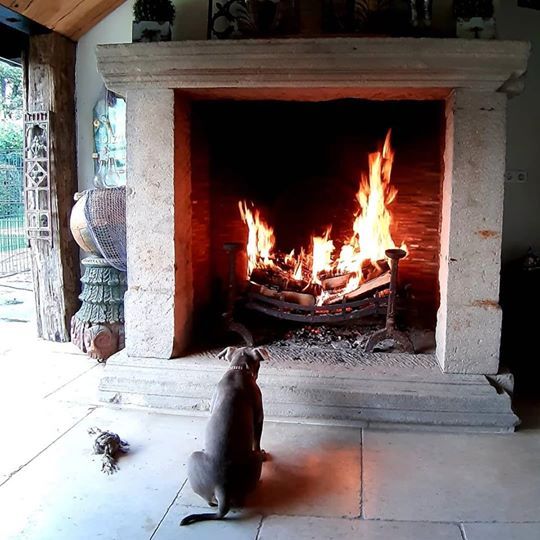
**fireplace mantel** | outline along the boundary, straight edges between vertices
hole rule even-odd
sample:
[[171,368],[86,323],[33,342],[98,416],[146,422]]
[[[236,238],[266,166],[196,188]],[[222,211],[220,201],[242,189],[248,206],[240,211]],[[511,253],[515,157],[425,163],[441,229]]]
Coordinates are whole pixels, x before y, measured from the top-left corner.
[[97,48],[98,67],[107,87],[123,95],[134,89],[269,88],[322,88],[406,89],[452,89],[461,88],[469,90],[514,93],[520,93],[530,47],[527,42],[447,39],[382,38],[317,38],[313,39],[293,39],[224,41],[220,40],[102,45]]

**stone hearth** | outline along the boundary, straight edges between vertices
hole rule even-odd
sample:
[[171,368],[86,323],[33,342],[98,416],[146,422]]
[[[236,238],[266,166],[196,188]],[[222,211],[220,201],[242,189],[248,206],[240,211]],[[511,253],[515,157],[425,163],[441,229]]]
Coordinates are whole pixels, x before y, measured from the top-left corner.
[[[388,370],[383,357],[371,357],[369,364],[345,365],[316,372],[317,386],[304,374],[315,370],[299,363],[297,370],[285,369],[271,386],[297,389],[284,397],[267,397],[271,412],[283,416],[360,420],[356,411],[374,411],[371,420],[381,422],[497,429],[511,429],[515,422],[507,395],[497,393],[485,376],[499,372],[501,312],[498,304],[506,132],[506,99],[521,90],[530,46],[521,42],[414,39],[345,38],[331,39],[182,42],[99,46],[97,63],[107,87],[127,97],[128,181],[127,203],[128,257],[128,291],[126,295],[126,350],[110,360],[101,386],[104,398],[128,403],[196,410],[209,388],[196,382],[215,364],[202,356],[166,361],[174,356],[185,356],[191,335],[194,298],[192,259],[190,109],[192,101],[209,99],[315,101],[351,98],[374,100],[445,100],[446,108],[440,235],[439,278],[440,299],[436,331],[436,355],[415,363]],[[482,399],[465,399],[474,384]],[[407,398],[411,393],[428,397],[424,401]],[[338,396],[344,394],[351,398],[345,405]],[[270,404],[291,403],[289,409]],[[396,385],[381,382],[391,378]],[[190,385],[198,390],[185,393]]]
[[[511,409],[510,396],[501,388],[506,384],[505,377],[494,377],[491,385],[484,376],[445,374],[441,372],[434,355],[391,354],[379,353],[366,354],[326,353],[316,349],[299,348],[296,354],[284,356],[278,347],[269,348],[270,360],[261,367],[259,383],[262,390],[266,417],[292,421],[332,423],[377,428],[408,429],[435,429],[441,431],[460,431],[503,432],[512,431],[519,421]],[[110,358],[100,385],[100,396],[103,401],[189,413],[208,413],[214,390],[227,365],[216,358],[217,349],[190,355],[174,361],[130,357],[123,351]]]

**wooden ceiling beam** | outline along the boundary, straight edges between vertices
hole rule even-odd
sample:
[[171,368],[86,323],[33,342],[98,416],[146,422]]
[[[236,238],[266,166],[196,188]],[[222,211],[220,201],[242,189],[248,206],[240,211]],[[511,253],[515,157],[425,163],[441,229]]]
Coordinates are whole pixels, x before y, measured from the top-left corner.
[[126,0],[0,0],[0,4],[28,18],[75,41],[87,32],[100,21],[122,4]]
[[[126,1],[124,0],[108,0],[99,2],[95,0],[86,0],[78,6],[78,9],[72,11],[57,22],[55,30],[60,33],[66,35],[69,33],[69,37],[76,41],[103,19],[107,15]],[[108,3],[106,12],[104,12],[104,3]]]

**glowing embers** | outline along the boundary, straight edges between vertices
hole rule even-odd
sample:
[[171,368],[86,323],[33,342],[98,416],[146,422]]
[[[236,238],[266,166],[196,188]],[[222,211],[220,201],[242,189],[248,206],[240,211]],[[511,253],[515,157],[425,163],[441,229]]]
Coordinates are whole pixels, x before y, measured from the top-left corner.
[[362,174],[356,198],[358,206],[356,214],[351,216],[352,232],[349,238],[341,244],[339,251],[331,237],[331,226],[320,236],[312,235],[309,248],[284,254],[275,250],[274,229],[262,218],[255,206],[244,201],[239,202],[240,213],[248,228],[246,251],[248,262],[248,280],[263,294],[273,295],[279,292],[287,292],[288,300],[303,304],[320,305],[330,304],[354,298],[372,289],[369,282],[376,279],[378,286],[390,279],[384,250],[397,247],[390,233],[392,218],[389,207],[396,197],[397,191],[390,183],[394,153],[390,145],[390,130],[381,149],[368,155],[369,175]]

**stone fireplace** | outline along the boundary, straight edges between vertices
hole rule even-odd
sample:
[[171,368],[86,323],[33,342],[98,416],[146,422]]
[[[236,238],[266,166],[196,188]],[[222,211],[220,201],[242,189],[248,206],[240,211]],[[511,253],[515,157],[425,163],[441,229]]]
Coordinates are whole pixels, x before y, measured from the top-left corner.
[[[200,308],[208,303],[212,280],[226,272],[226,255],[219,250],[223,242],[242,240],[238,215],[228,220],[241,190],[231,191],[241,172],[242,148],[249,148],[250,134],[241,143],[245,125],[256,138],[262,133],[252,118],[289,119],[296,127],[311,117],[326,135],[333,117],[366,119],[375,134],[397,122],[394,134],[403,141],[395,149],[403,168],[398,178],[395,235],[410,245],[410,257],[403,262],[403,274],[417,292],[418,308],[435,327],[436,359],[441,372],[407,374],[406,381],[463,385],[463,397],[475,383],[488,404],[484,411],[477,402],[454,414],[454,420],[432,422],[447,425],[470,425],[458,415],[479,413],[505,416],[505,420],[482,423],[505,430],[515,423],[506,394],[504,404],[484,377],[499,373],[501,310],[498,304],[506,132],[506,99],[521,90],[528,56],[528,43],[468,40],[332,38],[326,39],[251,41],[210,41],[99,46],[97,64],[107,86],[127,98],[128,180],[127,192],[128,290],[126,297],[126,350],[110,361],[102,387],[104,397],[130,403],[166,406],[165,391],[157,402],[147,398],[158,391],[128,388],[136,370],[147,369],[166,387],[172,364],[190,372],[207,370],[210,363],[188,357],[168,363],[164,360],[187,355]],[[221,128],[225,148],[234,149],[231,138],[240,140],[237,158],[221,162],[213,149]],[[176,408],[199,408],[196,393],[177,402]],[[219,163],[230,171],[218,180],[208,164]],[[310,128],[299,131],[298,152],[302,156],[301,140],[308,138]],[[360,128],[351,137],[357,141],[370,132]],[[338,154],[339,161],[346,163],[352,154],[350,150]],[[297,415],[310,416],[303,402]],[[344,133],[335,133],[338,140],[346,140]],[[215,223],[219,216],[221,226],[216,234]],[[446,404],[437,412],[447,414]],[[357,162],[367,159],[364,151]]]

